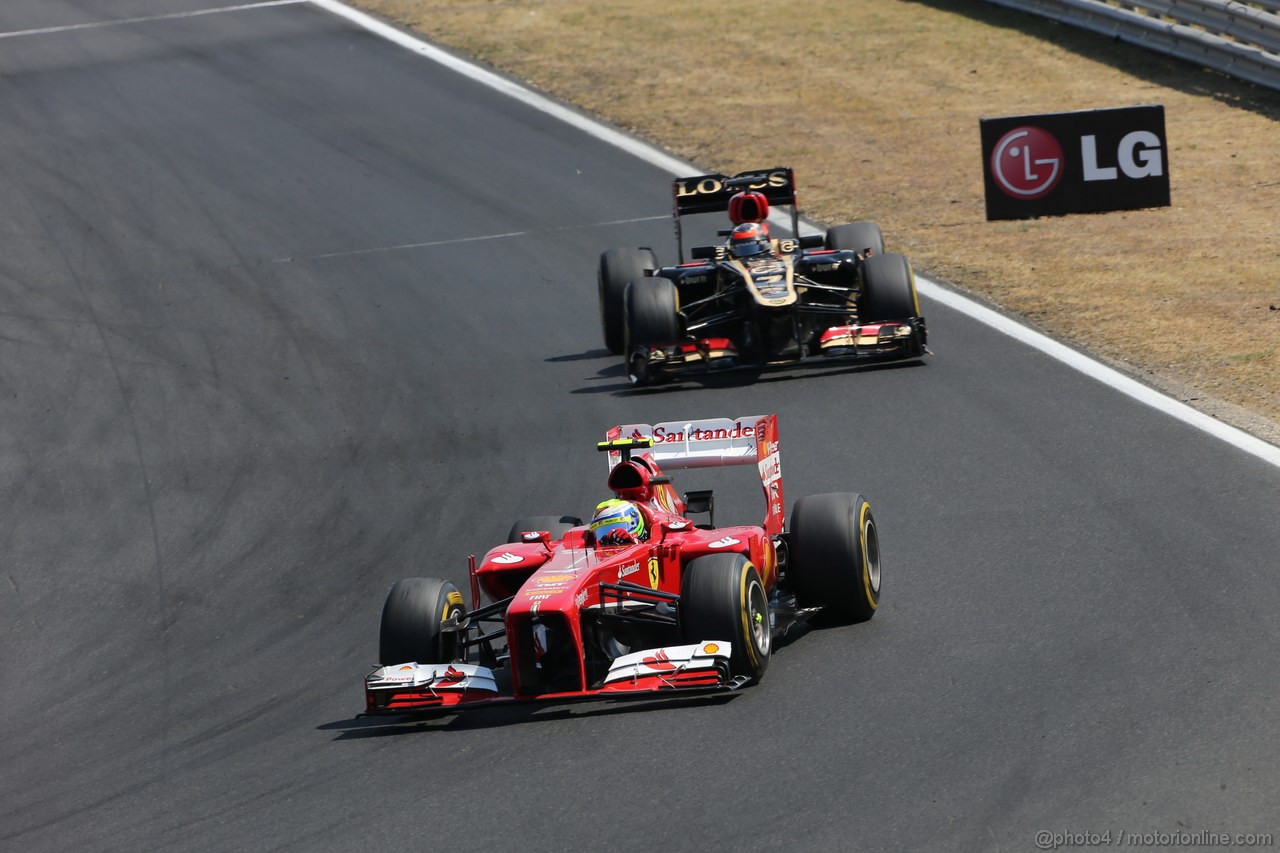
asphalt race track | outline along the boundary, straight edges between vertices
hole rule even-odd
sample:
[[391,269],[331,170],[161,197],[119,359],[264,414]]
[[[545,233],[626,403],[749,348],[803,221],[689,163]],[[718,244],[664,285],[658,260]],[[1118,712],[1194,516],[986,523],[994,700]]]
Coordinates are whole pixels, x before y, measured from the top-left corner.
[[[601,344],[594,290],[597,253],[612,245],[650,245],[672,260],[667,174],[304,3],[65,30],[72,25],[200,11],[212,0],[8,0],[0,6],[0,33],[53,29],[0,39],[0,486],[4,564],[0,575],[0,851],[291,850],[1033,850],[1035,832],[1275,832],[1280,773],[1279,470],[1142,405],[950,310],[926,303],[935,354],[923,367],[794,371],[637,394]],[[386,589],[404,575],[440,575],[464,586],[467,553],[485,551],[520,515],[587,511],[607,494],[595,442],[612,423],[778,412],[788,495],[860,490],[876,508],[886,563],[882,611],[867,625],[813,630],[780,647],[764,682],[726,701],[493,712],[396,726],[357,720]],[[679,477],[684,489],[714,484],[724,521],[757,521],[763,506],[750,469]]]

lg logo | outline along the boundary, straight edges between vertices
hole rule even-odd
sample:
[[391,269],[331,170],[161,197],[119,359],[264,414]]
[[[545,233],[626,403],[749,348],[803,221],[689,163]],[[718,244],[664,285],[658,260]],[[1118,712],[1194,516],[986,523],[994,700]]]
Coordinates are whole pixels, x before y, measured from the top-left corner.
[[992,153],[990,167],[993,176],[1002,190],[1013,198],[1034,199],[1044,196],[1055,188],[1062,174],[1063,154],[1061,147],[1055,138],[1041,128],[1028,126],[1012,129],[1001,138]]
[[[1120,140],[1117,151],[1118,168],[1129,178],[1138,179],[1163,175],[1163,159],[1160,138],[1148,131],[1135,131],[1127,134]],[[1099,167],[1096,148],[1096,136],[1089,135],[1081,137],[1081,152],[1085,181],[1107,181],[1117,179],[1117,170],[1115,166]]]
[[[998,186],[1010,197],[1026,200],[1041,198],[1051,192],[1057,185],[1062,175],[1064,157],[1062,147],[1052,135],[1039,127],[1025,126],[1008,131],[997,143],[992,153],[990,163],[991,172]],[[1082,176],[1085,182],[1116,180],[1121,172],[1128,178],[1137,179],[1163,176],[1163,155],[1159,137],[1152,132],[1140,130],[1131,132],[1122,137],[1117,147],[1115,165],[1099,166],[1096,135],[1081,135],[1080,140]]]

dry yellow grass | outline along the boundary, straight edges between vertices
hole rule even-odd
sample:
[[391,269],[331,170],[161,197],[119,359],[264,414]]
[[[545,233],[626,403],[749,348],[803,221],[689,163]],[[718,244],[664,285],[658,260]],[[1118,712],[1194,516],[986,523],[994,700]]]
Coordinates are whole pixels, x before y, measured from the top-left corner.
[[[694,0],[359,0],[361,5],[586,109],[707,169],[727,172],[777,163],[796,167],[805,215],[824,223],[873,218],[883,226],[890,248],[907,253],[916,267],[965,289],[1207,411],[1277,442],[1280,431],[1280,250],[1273,224],[1280,209],[1280,96],[1133,48],[974,0],[781,0],[749,4]],[[985,222],[978,120],[987,117],[1146,104],[1165,105],[1173,206],[1159,209],[996,223]]]

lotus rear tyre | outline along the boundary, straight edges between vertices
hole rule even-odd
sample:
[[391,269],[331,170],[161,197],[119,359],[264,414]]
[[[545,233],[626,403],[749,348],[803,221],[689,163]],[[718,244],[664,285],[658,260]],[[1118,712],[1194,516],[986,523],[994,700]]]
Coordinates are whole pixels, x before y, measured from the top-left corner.
[[613,354],[622,354],[625,342],[624,315],[624,296],[627,285],[637,279],[644,277],[646,270],[654,270],[658,268],[656,256],[650,248],[613,248],[601,254],[598,272],[598,286],[602,328],[605,345]]
[[885,246],[882,230],[878,224],[868,221],[861,221],[832,227],[826,232],[825,247],[829,249],[852,250],[864,255],[869,251],[873,256],[885,253]]

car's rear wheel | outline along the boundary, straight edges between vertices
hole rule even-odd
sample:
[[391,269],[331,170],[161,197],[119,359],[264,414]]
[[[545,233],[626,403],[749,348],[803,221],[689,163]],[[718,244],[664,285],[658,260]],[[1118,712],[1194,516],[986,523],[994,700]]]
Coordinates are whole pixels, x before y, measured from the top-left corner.
[[553,541],[558,541],[573,527],[582,525],[582,519],[572,516],[548,516],[523,517],[512,525],[507,538],[507,543],[516,543],[521,541],[522,533],[529,531],[549,531]]
[[614,354],[622,354],[625,342],[624,313],[624,296],[627,285],[637,279],[644,277],[646,270],[655,270],[659,267],[655,254],[651,249],[622,247],[606,250],[600,257],[598,276],[599,300],[604,341],[607,348]]
[[668,344],[679,340],[682,336],[678,295],[675,285],[668,279],[657,277],[639,278],[627,287],[624,296],[624,319],[628,374],[635,384],[647,384],[655,379],[650,368],[644,346],[654,344]]
[[686,642],[727,641],[732,645],[730,667],[733,675],[743,675],[756,682],[762,677],[769,663],[771,648],[771,627],[767,593],[756,567],[742,554],[713,554],[692,559],[684,569],[680,593],[679,614],[682,635]]
[[920,312],[912,269],[905,256],[897,253],[887,253],[866,258],[862,266],[862,293],[859,303],[859,319],[862,323],[892,321],[900,321],[919,316]]
[[832,227],[826,231],[825,247],[829,249],[851,250],[863,254],[870,252],[873,256],[885,253],[885,246],[882,230],[878,224],[866,220]]
[[446,663],[459,658],[460,647],[455,633],[442,630],[444,626],[464,618],[466,613],[462,596],[454,584],[437,578],[407,578],[396,583],[389,592],[381,616],[379,652],[379,663],[384,666],[413,662],[427,664]]
[[881,584],[881,563],[877,529],[870,505],[859,495],[851,493],[831,493],[803,497],[794,505],[789,524],[787,578],[803,605],[824,607],[838,618],[852,622],[861,622],[870,619],[878,608]]

